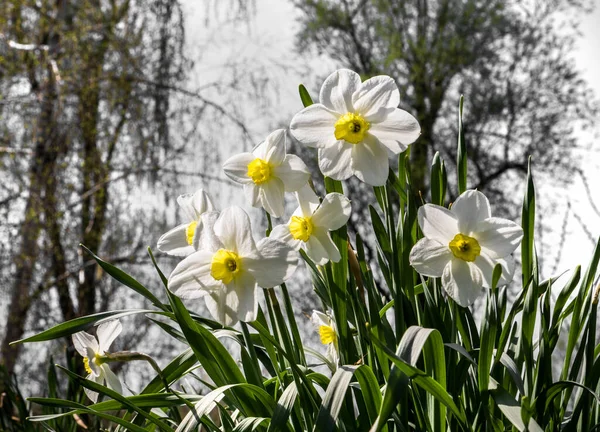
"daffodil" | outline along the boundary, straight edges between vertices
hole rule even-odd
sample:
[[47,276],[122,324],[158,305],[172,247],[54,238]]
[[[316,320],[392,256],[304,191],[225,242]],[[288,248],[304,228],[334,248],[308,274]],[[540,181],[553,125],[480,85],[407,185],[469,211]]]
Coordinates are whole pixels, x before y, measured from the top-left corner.
[[[107,387],[119,393],[122,393],[122,386],[120,380],[109,368],[105,354],[115,339],[122,332],[122,327],[119,320],[112,320],[97,326],[96,337],[84,332],[79,332],[72,335],[73,344],[76,350],[83,358],[83,362],[85,370],[88,374],[86,378],[102,385],[106,382]],[[87,389],[83,389],[91,401],[95,403],[98,397],[97,393]]]
[[321,343],[327,346],[327,357],[333,364],[337,366],[339,359],[338,337],[337,328],[334,319],[328,314],[327,314],[314,310],[311,319],[313,323],[317,328],[320,338]]
[[343,195],[338,193],[327,194],[321,203],[311,188],[307,185],[297,192],[299,206],[295,211],[287,224],[275,226],[270,237],[282,240],[296,250],[304,249],[309,257],[318,265],[323,265],[329,261],[338,262],[341,258],[339,250],[331,238],[329,232],[338,229],[348,221],[351,211],[350,200]]
[[224,163],[223,167],[225,174],[233,180],[244,185],[244,193],[254,207],[261,207],[275,217],[282,217],[284,210],[284,192],[295,192],[307,183],[310,174],[304,162],[298,157],[294,155],[286,155],[286,133],[285,129],[279,129],[270,134],[267,138],[250,153],[243,153],[233,156]]
[[322,85],[319,96],[319,102],[305,108],[294,116],[289,129],[295,138],[306,146],[318,148],[319,166],[323,174],[337,180],[343,180],[355,175],[362,181],[375,186],[385,185],[389,170],[388,150],[395,154],[402,152],[417,139],[420,133],[420,127],[417,120],[409,113],[397,108],[400,101],[399,91],[394,80],[388,76],[376,76],[362,82],[358,74],[350,70],[342,69],[331,74]]
[[219,214],[215,212],[205,213],[199,223],[198,250],[186,258],[174,269],[169,278],[168,286],[177,296],[190,299],[203,297],[208,310],[214,319],[225,325],[233,325],[239,321],[252,321],[256,318],[257,306],[256,289],[258,285],[264,288],[270,288],[281,284],[291,276],[297,267],[297,256],[294,250],[282,242],[271,238],[264,238],[256,244],[252,235],[250,220],[245,211],[238,207],[230,207]]
[[460,305],[466,307],[473,303],[480,293],[482,287],[491,288],[492,276],[496,264],[500,264],[503,270],[498,285],[506,285],[512,280],[515,264],[511,254],[519,245],[523,236],[523,230],[518,224],[506,219],[492,217],[489,202],[483,193],[475,190],[468,190],[459,196],[452,206],[450,210],[436,205],[426,204],[418,209],[418,223],[425,237],[415,244],[410,255],[410,264],[422,275],[441,278],[442,285],[448,295]]
[[157,248],[162,252],[176,256],[186,256],[195,251],[194,244],[194,239],[196,235],[196,230],[199,219],[202,214],[206,212],[214,211],[214,206],[209,196],[203,189],[199,189],[193,194],[187,194],[181,195],[177,198],[177,202],[184,212],[187,218],[188,222],[177,226],[161,236],[158,241]]

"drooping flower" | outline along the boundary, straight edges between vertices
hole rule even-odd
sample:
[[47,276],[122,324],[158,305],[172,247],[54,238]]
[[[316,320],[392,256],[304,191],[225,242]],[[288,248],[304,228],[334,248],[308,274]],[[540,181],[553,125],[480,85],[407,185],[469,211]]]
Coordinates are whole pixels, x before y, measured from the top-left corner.
[[[115,339],[122,332],[122,327],[119,320],[112,320],[97,326],[96,337],[84,332],[79,332],[72,335],[72,339],[75,349],[83,358],[83,362],[85,369],[88,374],[86,378],[102,385],[106,382],[107,387],[119,393],[122,393],[122,386],[120,380],[110,369],[107,363],[105,354]],[[85,393],[91,401],[95,403],[99,394],[88,389],[84,388]]]
[[250,220],[245,211],[238,207],[231,207],[220,213],[215,212],[205,213],[200,220],[198,230],[198,250],[186,258],[174,269],[169,278],[168,286],[177,296],[190,299],[203,297],[208,310],[214,319],[225,325],[233,325],[239,321],[251,321],[255,319],[257,310],[256,284],[264,288],[270,288],[281,284],[291,276],[297,267],[297,256],[293,249],[282,242],[271,238],[264,238],[256,244],[252,235]]
[[309,257],[318,265],[323,265],[329,261],[337,262],[341,259],[340,252],[330,236],[329,232],[338,229],[348,221],[351,211],[350,200],[342,194],[336,193],[327,194],[321,203],[311,188],[307,185],[297,192],[299,206],[293,214],[288,223],[276,226],[271,233],[271,237],[282,240],[296,250],[304,249]]
[[441,277],[442,286],[450,297],[463,307],[468,306],[473,303],[480,293],[482,287],[491,288],[494,267],[499,263],[502,267],[502,274],[498,285],[508,284],[512,279],[515,268],[514,260],[511,255],[521,242],[523,231],[519,225],[507,219],[492,217],[489,202],[483,193],[475,190],[467,190],[457,198],[450,210],[436,205],[427,204],[418,209],[418,219],[424,238],[418,241],[410,252],[410,264],[422,275],[433,277]]
[[282,217],[284,210],[284,192],[295,192],[307,183],[310,174],[304,162],[298,157],[294,155],[286,155],[286,133],[285,129],[279,129],[270,134],[267,138],[250,153],[243,153],[233,156],[224,163],[223,167],[225,174],[233,180],[244,185],[244,192],[254,207],[261,207],[275,217]]
[[196,235],[196,228],[201,215],[206,212],[214,211],[215,208],[209,196],[203,189],[199,189],[193,194],[187,194],[181,195],[177,198],[177,202],[186,215],[188,222],[177,226],[161,236],[158,241],[157,248],[162,252],[176,256],[187,256],[195,251],[194,244],[194,239]]
[[339,359],[338,334],[335,320],[328,314],[313,310],[311,320],[316,327],[319,334],[321,343],[327,346],[327,358],[336,366],[338,365]]
[[389,170],[388,150],[395,154],[402,152],[417,139],[420,133],[420,127],[417,120],[409,113],[397,108],[400,101],[399,91],[394,80],[388,76],[377,76],[362,82],[358,74],[350,70],[342,69],[331,74],[322,85],[319,97],[320,102],[307,107],[295,115],[290,126],[291,134],[303,144],[318,149],[319,166],[323,174],[337,180],[343,180],[355,175],[362,181],[374,186],[384,185],[387,179]]

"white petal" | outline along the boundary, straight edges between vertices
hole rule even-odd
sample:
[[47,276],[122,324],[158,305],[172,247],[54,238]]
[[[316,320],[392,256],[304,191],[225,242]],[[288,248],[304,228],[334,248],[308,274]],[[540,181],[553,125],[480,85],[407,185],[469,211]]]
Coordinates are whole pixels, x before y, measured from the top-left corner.
[[289,228],[289,224],[282,224],[274,227],[269,237],[270,238],[281,241],[297,251],[301,248],[302,241],[294,239],[290,232]]
[[349,199],[340,193],[331,193],[326,195],[318,209],[313,213],[312,221],[315,226],[321,227],[327,230],[334,230],[338,229],[348,222],[351,212],[351,204]]
[[180,297],[189,299],[203,297],[206,292],[220,289],[224,285],[219,281],[215,280],[211,275],[211,266],[213,253],[206,251],[197,251],[180,262],[173,271],[169,277],[168,286],[170,290]]
[[250,203],[253,207],[260,207],[259,197],[260,195],[260,187],[252,182],[244,185],[244,194],[246,198]]
[[519,245],[523,236],[523,230],[519,225],[509,220],[501,218],[491,217],[477,224],[473,233],[473,237],[477,239],[483,251],[493,258],[502,258],[512,253]]
[[339,115],[320,104],[314,104],[305,108],[294,116],[290,125],[290,131],[294,138],[303,144],[310,147],[323,148],[336,142],[335,133],[335,124]]
[[344,180],[350,177],[354,174],[352,167],[352,151],[354,144],[348,143],[342,140],[343,141],[336,141],[324,148],[320,148],[318,152],[319,166],[322,173],[327,176],[336,180]]
[[110,346],[116,338],[122,331],[122,326],[119,320],[115,319],[102,324],[97,327],[97,336],[99,347],[98,352],[102,354],[110,348]]
[[513,257],[509,255],[505,258],[492,258],[482,252],[476,259],[474,263],[481,271],[483,279],[483,287],[487,288],[491,288],[494,267],[499,263],[502,267],[502,274],[498,282],[498,286],[507,285],[513,279],[515,268],[515,263]]
[[405,150],[409,144],[413,143],[420,135],[421,128],[416,118],[406,111],[395,108],[381,123],[372,123],[368,133],[373,135],[384,145],[394,153],[397,154]]
[[362,181],[373,186],[380,186],[385,185],[389,174],[389,163],[388,154],[386,148],[375,139],[371,137],[366,137],[366,139],[361,143],[352,146],[352,167],[355,175]]
[[419,225],[425,237],[437,241],[443,245],[448,245],[459,231],[458,228],[458,222],[455,215],[445,208],[437,205],[430,204],[426,204],[418,209],[418,219]]
[[329,255],[320,240],[320,238],[313,233],[309,238],[307,242],[303,242],[303,246],[307,254],[312,261],[317,265],[324,265],[330,260]]
[[306,184],[310,176],[310,172],[304,162],[298,156],[292,155],[286,155],[282,163],[274,168],[273,172],[276,177],[282,180],[286,192],[293,192],[298,190]]
[[400,96],[398,88],[395,82],[391,77],[382,75],[373,77],[363,82],[357,91],[353,94],[352,99],[355,111],[361,114],[370,122],[378,122],[382,120],[398,106],[400,101]]
[[232,283],[234,291],[237,297],[237,304],[236,313],[238,320],[246,322],[255,321],[258,307],[258,303],[256,295],[257,286],[255,280],[249,273],[245,273],[240,277],[236,278]]
[[210,197],[203,189],[198,189],[194,194],[192,198],[192,205],[195,211],[196,216],[193,220],[197,220],[203,213],[215,210],[215,207]]
[[442,284],[448,295],[456,301],[461,307],[467,307],[473,303],[480,294],[483,280],[480,269],[473,264],[459,259],[454,259],[446,265],[442,277]]
[[443,245],[436,241],[428,238],[423,238],[414,245],[411,251],[409,259],[411,266],[413,266],[417,272],[425,276],[436,277],[441,277],[447,264],[453,259],[453,255],[448,246],[449,245]]
[[194,252],[195,248],[187,243],[186,231],[189,224],[182,224],[170,230],[159,238],[157,245],[159,251],[175,256],[186,256]]
[[354,112],[354,108],[352,102],[352,95],[361,87],[361,78],[356,72],[346,69],[341,69],[334,72],[326,78],[320,90],[319,99],[320,103],[332,110],[339,113],[344,114],[348,112]]
[[78,353],[83,357],[87,357],[87,347],[91,348],[95,352],[97,352],[99,347],[98,343],[95,337],[85,332],[81,331],[72,335],[72,340],[75,348]]
[[[96,403],[98,399],[99,394],[90,390],[84,387],[84,391],[87,397],[94,403]],[[100,376],[95,376],[91,374],[86,377],[86,379],[87,379],[95,382],[99,384],[102,384],[102,377]]]
[[311,317],[312,322],[317,326],[317,328],[324,325],[325,326],[330,326],[330,320],[329,316],[324,313],[321,312],[313,309],[313,313]]
[[268,182],[258,185],[259,191],[259,202],[264,209],[270,214],[275,217],[281,217],[284,212],[284,196],[285,190],[283,182],[278,178],[271,178]]
[[252,274],[260,287],[269,288],[279,285],[291,277],[296,269],[298,261],[297,254],[294,250],[284,243],[274,239],[268,238],[264,238],[257,244],[258,254],[251,257],[244,258],[242,262],[242,267]]
[[[311,217],[319,206],[320,205],[320,201],[310,185],[306,184],[304,187],[297,191],[296,196],[300,207],[300,212],[299,216],[307,217]],[[296,215],[297,210],[293,213]]]
[[329,232],[317,228],[309,240],[309,244],[312,237],[317,238],[319,242],[325,251],[327,259],[333,262],[339,262],[341,258],[340,252],[335,244],[331,238]]
[[473,232],[477,228],[477,224],[492,216],[489,202],[483,193],[476,190],[467,190],[460,195],[452,205],[451,210],[456,216],[458,220],[459,231],[464,234],[468,234]]
[[244,184],[252,183],[252,179],[248,175],[248,165],[257,157],[251,153],[240,153],[229,158],[223,165],[223,169],[225,173],[228,177],[234,181],[239,183]]
[[196,212],[193,205],[193,200],[194,194],[183,194],[178,196],[177,202],[180,207],[184,212],[187,220],[191,222],[196,219]]
[[112,371],[107,364],[103,364],[99,367],[102,367],[104,379],[106,380],[106,386],[120,394],[123,394],[121,381],[119,379]]
[[[233,326],[242,318],[249,321],[253,320],[253,313],[255,318],[257,304],[255,298],[256,283],[253,277],[249,273],[245,272],[240,275],[236,278],[237,290],[233,282],[225,286],[221,289],[213,292],[205,297],[205,303],[208,310],[212,317],[217,321],[226,326]],[[240,298],[238,291],[243,291],[243,299]]]
[[220,215],[220,213],[215,211],[204,213],[200,218],[197,225],[193,240],[194,244],[193,246],[195,250],[200,250],[213,253],[222,248],[224,246],[214,232],[214,226]]
[[100,351],[96,351],[91,348],[92,347],[87,347],[86,352],[86,356],[84,356],[88,358],[88,365],[91,370],[92,370],[92,374],[90,375],[97,377],[101,377],[102,375],[102,370],[100,366],[94,361],[95,357],[95,355]]
[[274,166],[280,165],[283,161],[286,155],[286,133],[285,129],[278,129],[270,134],[260,146],[253,152],[255,156],[260,158],[268,162]]
[[243,256],[255,253],[256,247],[252,234],[252,230],[249,217],[245,211],[241,208],[236,206],[232,206],[221,212],[220,216],[214,226],[214,232],[221,241],[225,249],[232,251],[241,256]]

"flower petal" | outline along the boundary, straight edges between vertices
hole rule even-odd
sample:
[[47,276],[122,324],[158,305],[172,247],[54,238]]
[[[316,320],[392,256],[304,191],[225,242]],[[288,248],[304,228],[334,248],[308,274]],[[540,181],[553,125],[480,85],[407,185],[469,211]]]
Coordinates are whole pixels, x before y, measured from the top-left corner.
[[342,141],[335,141],[334,143],[323,148],[320,148],[318,152],[319,166],[322,173],[327,176],[336,180],[344,180],[350,177],[354,174],[352,166],[352,150],[355,145]]
[[309,147],[323,148],[336,142],[335,133],[335,123],[340,115],[328,109],[323,104],[314,104],[298,112],[293,118],[290,125],[290,131],[294,138],[303,144]]
[[267,136],[264,142],[259,145],[253,152],[255,156],[268,162],[274,166],[276,166],[282,163],[286,155],[286,133],[285,129],[278,129]]
[[297,253],[291,248],[281,241],[269,238],[264,238],[257,244],[258,254],[243,259],[242,263],[242,267],[250,273],[256,280],[259,286],[266,288],[270,288],[279,285],[291,277],[295,271],[298,263]]
[[491,258],[486,253],[482,253],[475,259],[474,263],[481,271],[483,279],[483,287],[487,288],[491,288],[492,284],[493,271],[497,263],[502,266],[502,273],[498,283],[499,286],[506,285],[512,281],[514,275],[515,267],[514,258],[510,255],[504,258]]
[[361,114],[370,122],[380,122],[395,109],[399,106],[400,96],[398,88],[394,80],[388,76],[381,75],[373,77],[363,82],[356,92],[352,96],[352,101],[355,111]]
[[99,346],[97,339],[93,336],[86,332],[82,331],[72,335],[72,340],[75,348],[78,353],[83,357],[87,357],[87,348],[91,348],[94,352],[98,352]]
[[306,184],[310,176],[310,172],[304,162],[298,156],[292,155],[286,155],[280,165],[274,167],[273,174],[283,182],[286,192],[293,192],[298,190]]
[[281,217],[284,212],[284,196],[285,190],[283,182],[278,178],[272,178],[267,182],[258,186],[259,190],[259,202],[264,209],[270,214],[275,217]]
[[352,146],[352,167],[355,175],[362,181],[373,186],[381,186],[386,183],[389,173],[389,161],[386,148],[371,136],[367,136],[365,140],[361,143]]
[[238,183],[245,184],[252,183],[252,179],[248,175],[248,165],[257,157],[251,153],[240,153],[229,158],[223,165],[223,169],[225,173],[229,178]]
[[317,265],[325,265],[329,260],[329,256],[326,249],[321,242],[319,237],[315,235],[314,234],[309,237],[308,241],[303,243],[304,248],[309,258]]
[[313,313],[311,317],[311,321],[317,326],[317,328],[323,325],[325,326],[329,326],[331,325],[331,321],[330,317],[326,314],[322,312],[313,309]]
[[260,195],[260,189],[257,184],[251,183],[249,183],[244,185],[244,194],[246,197],[247,201],[249,201],[253,207],[260,207],[259,197]]
[[255,253],[256,249],[256,245],[252,236],[252,231],[249,217],[243,209],[237,206],[232,206],[222,211],[214,226],[214,232],[221,241],[225,249],[232,251],[243,257],[243,256]]
[[327,259],[333,262],[339,262],[341,258],[340,252],[327,231],[317,228],[316,228],[311,237],[317,238],[319,242],[325,251]]
[[238,276],[235,281],[227,285],[224,285],[222,289],[212,292],[205,297],[205,303],[208,310],[212,317],[217,321],[226,326],[233,326],[241,319],[245,321],[252,321],[255,317],[257,309],[257,305],[255,293],[256,289],[256,283],[252,275],[246,272]]
[[204,296],[206,292],[221,289],[224,285],[219,281],[215,280],[211,275],[211,266],[213,253],[206,251],[196,251],[178,264],[169,277],[168,284],[169,289],[182,298],[194,299]]
[[110,346],[116,338],[122,331],[122,326],[119,320],[115,319],[101,324],[97,327],[98,351],[102,354],[110,348]]
[[456,301],[461,307],[467,307],[473,303],[480,294],[483,280],[481,272],[478,267],[471,263],[458,259],[454,259],[446,265],[442,277],[442,284],[448,295]]
[[157,245],[159,251],[175,256],[186,256],[195,251],[194,247],[188,244],[186,236],[186,231],[189,224],[182,224],[170,230],[159,238]]
[[512,253],[519,245],[523,236],[523,230],[519,225],[512,221],[501,218],[491,217],[477,224],[473,233],[473,237],[477,239],[484,252],[488,254],[491,258],[502,258]]
[[368,133],[373,135],[385,146],[394,153],[397,154],[405,150],[409,144],[413,143],[419,137],[421,129],[417,120],[409,113],[403,110],[396,108],[380,123],[372,123]]
[[242,276],[235,279],[232,284],[235,293],[237,297],[237,304],[236,313],[238,320],[246,322],[255,321],[258,307],[258,301],[256,295],[257,285],[255,279],[247,272],[241,275]]
[[348,222],[351,212],[351,204],[349,199],[345,196],[339,193],[331,193],[326,195],[321,204],[314,213],[312,217],[312,221],[315,226],[321,227],[327,230],[334,230],[338,229]]
[[467,190],[460,195],[452,205],[451,210],[456,216],[458,220],[459,231],[464,234],[472,233],[476,228],[478,223],[483,221],[486,219],[491,217],[491,211],[489,202],[483,193],[476,190]]
[[425,237],[437,241],[443,245],[448,245],[455,235],[459,233],[458,226],[458,222],[455,215],[446,208],[432,204],[426,204],[418,209],[418,219],[419,225]]
[[194,194],[185,194],[181,195],[177,198],[177,202],[185,213],[187,218],[190,222],[198,219],[201,214],[207,211],[214,211],[214,205],[206,192],[202,189],[198,189]]
[[[311,217],[319,206],[320,205],[320,201],[310,185],[307,184],[295,193],[299,204],[300,213],[299,215],[305,217]],[[296,213],[299,210],[295,210],[294,215],[298,215]]]
[[338,113],[344,114],[348,112],[354,112],[355,109],[352,102],[353,95],[361,86],[361,78],[356,72],[346,69],[341,69],[334,72],[326,78],[320,90],[319,99],[320,103],[326,107]]
[[224,246],[214,232],[214,226],[220,215],[220,213],[215,211],[204,213],[200,218],[197,225],[193,240],[194,244],[193,246],[195,250],[200,250],[213,253],[222,248]]
[[107,364],[103,364],[99,367],[102,367],[104,379],[106,380],[106,386],[120,394],[123,393],[121,381],[119,379],[112,371]]
[[409,259],[410,263],[418,273],[425,276],[434,277],[441,277],[447,264],[453,259],[452,253],[447,245],[441,245],[438,241],[427,238],[422,238],[414,245],[410,253]]
[[[90,390],[86,388],[83,389],[87,397],[94,403],[96,403],[98,399],[99,394]],[[86,379],[87,379],[95,382],[99,384],[102,384],[102,377],[98,375],[98,376],[91,374],[86,377]]]
[[281,241],[286,244],[290,247],[297,251],[301,248],[302,241],[294,239],[289,229],[289,223],[287,224],[281,224],[274,227],[269,237],[270,238]]

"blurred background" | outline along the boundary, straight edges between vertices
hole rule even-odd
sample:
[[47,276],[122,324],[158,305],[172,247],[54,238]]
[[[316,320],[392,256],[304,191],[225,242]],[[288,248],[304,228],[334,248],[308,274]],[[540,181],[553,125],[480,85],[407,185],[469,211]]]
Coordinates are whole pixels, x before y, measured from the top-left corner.
[[[458,96],[465,95],[464,119],[469,158],[469,186],[487,193],[496,214],[518,220],[528,158],[531,154],[538,195],[538,249],[543,277],[552,277],[589,260],[600,226],[600,147],[598,141],[600,106],[600,10],[592,0],[14,0],[0,0],[0,365],[16,375],[25,394],[44,393],[45,366],[51,357],[62,364],[74,355],[69,341],[21,346],[8,343],[63,321],[100,311],[148,306],[112,281],[79,246],[79,242],[136,277],[158,295],[162,288],[147,254],[160,235],[183,220],[175,200],[181,194],[205,188],[220,209],[233,203],[245,206],[262,233],[265,225],[260,212],[249,208],[239,187],[225,178],[220,164],[232,154],[250,150],[276,128],[287,127],[292,116],[302,108],[297,89],[302,82],[316,99],[323,79],[337,68],[348,67],[367,77],[385,73],[398,81],[403,108],[418,117],[423,133],[411,150],[414,189],[428,197],[428,167],[436,151],[444,158],[452,179],[456,156]],[[144,350],[163,364],[180,351],[175,342],[143,319],[128,318],[115,348]],[[358,232],[369,242],[368,205],[372,193],[353,179],[345,184],[353,201],[350,236]],[[290,288],[306,338],[314,341],[307,316],[316,305],[309,279],[301,269]],[[151,371],[135,365],[135,374],[122,367],[126,382],[134,391]],[[289,141],[291,149],[317,173],[316,154]],[[156,253],[163,271],[168,274],[180,260]],[[187,306],[203,314],[202,301]],[[448,203],[457,196],[452,183]],[[370,259],[377,258],[371,243]]]

